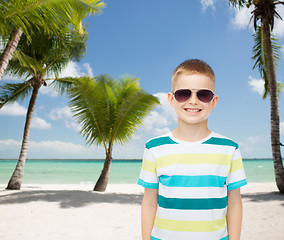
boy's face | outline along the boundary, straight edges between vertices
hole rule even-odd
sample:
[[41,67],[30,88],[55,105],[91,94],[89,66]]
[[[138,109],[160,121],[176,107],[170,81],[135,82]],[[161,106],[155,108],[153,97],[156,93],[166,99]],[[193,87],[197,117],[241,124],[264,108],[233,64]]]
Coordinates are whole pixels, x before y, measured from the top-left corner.
[[[175,109],[177,116],[179,124],[187,124],[191,125],[198,124],[206,124],[207,128],[207,120],[209,115],[211,111],[217,104],[218,100],[218,96],[214,95],[212,100],[210,102],[206,103],[199,100],[196,94],[196,91],[203,89],[211,90],[214,94],[215,90],[215,84],[208,76],[200,74],[195,74],[189,75],[185,74],[181,74],[176,80],[173,84],[172,88],[174,93],[168,93],[168,100],[171,106]],[[175,99],[174,94],[178,89],[190,89],[192,92],[190,98],[184,102],[180,102]]]

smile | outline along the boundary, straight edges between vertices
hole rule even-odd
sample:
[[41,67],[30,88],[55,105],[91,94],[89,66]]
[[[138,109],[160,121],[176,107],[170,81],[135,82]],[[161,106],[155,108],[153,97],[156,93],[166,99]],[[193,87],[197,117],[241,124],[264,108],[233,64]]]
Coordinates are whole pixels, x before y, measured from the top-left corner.
[[183,110],[186,110],[184,111],[191,112],[199,112],[202,110],[200,109],[187,108]]

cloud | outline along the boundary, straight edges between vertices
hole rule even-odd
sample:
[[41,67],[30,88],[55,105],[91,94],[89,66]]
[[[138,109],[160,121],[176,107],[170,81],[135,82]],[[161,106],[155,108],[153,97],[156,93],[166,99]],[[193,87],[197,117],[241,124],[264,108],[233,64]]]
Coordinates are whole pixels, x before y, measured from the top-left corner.
[[80,126],[75,120],[73,117],[73,114],[70,108],[71,107],[66,106],[65,107],[52,109],[48,116],[53,120],[57,120],[64,119],[65,125],[68,128],[72,128],[76,130],[77,132],[80,131],[81,127]]
[[91,68],[89,63],[84,63],[83,65],[87,71],[88,75],[91,77],[95,76],[94,75],[92,69],[93,68]]
[[264,80],[262,79],[256,79],[250,76],[249,75],[249,79],[250,79],[248,83],[249,85],[252,89],[252,91],[258,93],[259,95],[263,95],[264,91]]
[[56,120],[64,118],[72,118],[72,114],[73,115],[69,107],[66,106],[61,108],[56,108],[52,109],[50,113],[49,112],[49,116],[52,120]]
[[0,115],[11,116],[22,116],[26,115],[27,109],[24,107],[20,105],[16,102],[15,102],[12,104],[13,103],[5,105],[1,110],[0,108]]
[[[16,102],[15,103],[6,105],[1,109],[0,110],[0,115],[9,116],[25,116],[27,112],[27,109]],[[31,128],[42,129],[47,129],[51,128],[51,124],[46,122],[44,119],[37,117],[33,117],[32,120]]]
[[60,78],[69,77],[79,77],[83,76],[88,75],[92,77],[93,76],[93,72],[91,67],[90,67],[89,63],[87,63],[83,64],[83,67],[76,63],[72,61],[71,62],[70,61],[64,70],[63,68],[63,70],[59,76]]
[[50,85],[49,82],[47,86],[42,86],[39,91],[40,94],[49,96],[50,97],[54,98],[58,96],[59,96],[59,94],[54,88],[49,86]]
[[37,142],[31,141],[29,144],[31,150],[34,149],[45,149],[45,151],[53,151],[59,153],[79,153],[85,151],[87,148],[84,146],[79,144],[75,144],[70,142],[64,142],[56,140],[52,141],[43,141]]
[[[81,66],[75,62],[72,61],[68,63],[68,64],[62,71],[59,76],[59,78],[70,77],[79,77],[89,75],[87,76],[93,77],[93,71],[89,63],[84,63],[83,66]],[[57,91],[52,87],[49,86],[49,83],[47,87],[42,86],[40,89],[40,94],[47,95],[53,98],[58,96],[59,95]],[[49,78],[55,78],[55,76],[54,75],[50,75]]]
[[[94,151],[98,152],[99,156],[104,156],[101,147],[88,147],[84,145],[79,144],[75,144],[71,142],[65,142],[57,140],[51,141],[43,141],[37,142],[33,141],[29,141],[28,156],[30,158],[77,158],[86,157],[90,158],[92,155],[94,158]],[[12,139],[8,139],[6,140],[0,140],[0,146],[1,156],[12,158],[17,158],[18,156],[21,145],[21,141],[17,141]]]
[[[273,33],[277,35],[276,36],[279,38],[282,38],[284,35],[284,21],[280,19],[276,18],[275,21]],[[275,10],[277,11],[279,15],[283,17],[284,15],[284,6],[282,5],[278,5],[277,9]]]
[[148,132],[154,133],[152,134],[154,135],[159,135],[164,134],[169,132],[172,125],[172,124],[176,122],[176,115],[174,110],[170,105],[168,102],[167,97],[167,93],[156,93],[158,94],[154,94],[154,96],[158,97],[161,104],[161,105],[157,106],[154,111],[153,111],[145,118],[144,123],[144,129]]
[[248,140],[249,144],[258,144],[264,142],[264,138],[266,138],[262,135],[258,136],[252,136],[248,137]]
[[[245,29],[249,28],[253,29],[253,21],[250,22],[252,15],[251,11],[252,12],[254,8],[252,5],[249,9],[245,7],[241,9],[236,8],[232,8],[233,12],[233,16],[230,23],[238,29]],[[282,38],[284,35],[284,21],[280,19],[276,18],[275,17],[274,28],[273,32],[278,38]],[[276,10],[279,14],[280,16],[284,16],[284,6],[282,5],[278,5]]]
[[215,9],[215,5],[214,5],[216,1],[217,0],[200,0],[201,5],[202,7],[202,11],[205,12],[210,6],[214,11]]
[[252,15],[251,14],[252,9],[253,11],[253,7],[247,8],[245,7],[241,9],[236,8],[232,8],[234,17],[231,20],[231,24],[237,28],[238,29],[246,29],[250,27],[252,28],[253,26],[253,24],[250,24],[250,20]]
[[162,113],[164,115],[172,122],[172,121],[176,122],[176,115],[175,111],[171,106],[168,101],[168,93],[157,93],[153,95],[157,97],[158,97],[159,100],[161,104],[158,106],[157,107]]
[[47,122],[43,119],[38,117],[33,117],[32,119],[31,128],[38,129],[49,129],[51,128],[51,124]]
[[21,142],[19,141],[17,141],[12,139],[8,139],[6,140],[0,140],[0,150],[7,150],[11,148],[19,147],[21,146]]
[[[280,131],[281,135],[283,135],[284,137],[284,121],[280,123]],[[283,142],[283,144],[284,144],[284,143]]]

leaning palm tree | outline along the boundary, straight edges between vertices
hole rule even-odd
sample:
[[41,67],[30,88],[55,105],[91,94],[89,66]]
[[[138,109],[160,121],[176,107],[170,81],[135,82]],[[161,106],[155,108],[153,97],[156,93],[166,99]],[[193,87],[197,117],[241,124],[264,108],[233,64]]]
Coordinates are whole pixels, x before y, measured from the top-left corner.
[[271,114],[271,142],[275,175],[276,183],[280,192],[284,193],[284,171],[280,146],[281,146],[280,139],[279,115],[278,92],[280,86],[276,80],[276,66],[275,62],[279,57],[279,46],[271,33],[273,29],[275,18],[282,18],[276,11],[276,6],[281,4],[284,5],[284,1],[272,0],[228,0],[232,5],[240,8],[253,6],[255,8],[252,12],[252,18],[256,32],[254,36],[255,45],[253,50],[254,54],[253,58],[255,62],[254,68],[258,67],[261,75],[265,82],[265,88],[264,99],[269,92],[270,97]]
[[100,12],[104,4],[101,0],[24,0],[0,0],[0,35],[5,45],[5,48],[0,59],[0,81],[8,64],[17,47],[19,41],[23,33],[24,33],[28,41],[31,41],[34,34],[34,25],[42,29],[46,32],[51,32],[57,36],[63,37],[67,31],[75,31],[83,34],[84,30],[82,26],[82,21],[86,16]]
[[88,144],[102,144],[105,150],[106,156],[103,169],[93,191],[105,191],[107,186],[112,158],[112,154],[114,143],[118,143],[123,144],[131,138],[137,129],[142,123],[144,118],[159,102],[157,98],[149,94],[140,88],[138,80],[128,76],[120,78],[118,81],[107,75],[101,75],[95,78],[83,77],[74,81],[74,87],[71,87],[68,93],[70,98],[70,105],[76,119],[81,126],[81,133]]
[[[83,56],[86,49],[86,33],[84,37],[80,35],[73,35],[68,32],[66,33],[65,38],[59,38],[53,34],[48,34],[34,28],[35,34],[32,38],[32,45],[28,42],[25,35],[21,38],[17,49],[6,70],[11,76],[15,76],[26,79],[26,80],[21,83],[9,83],[0,87],[0,108],[2,108],[5,104],[24,99],[31,95],[27,112],[21,149],[18,161],[14,172],[8,184],[7,189],[14,189],[18,190],[21,188],[28,145],[30,130],[34,107],[38,96],[39,89],[43,86],[47,86],[47,81],[52,81],[50,87],[54,86],[58,90],[61,92],[73,83],[67,79],[59,79],[57,77],[61,70],[66,66],[69,61],[74,60],[79,61]],[[47,78],[51,75],[55,75],[55,78]]]

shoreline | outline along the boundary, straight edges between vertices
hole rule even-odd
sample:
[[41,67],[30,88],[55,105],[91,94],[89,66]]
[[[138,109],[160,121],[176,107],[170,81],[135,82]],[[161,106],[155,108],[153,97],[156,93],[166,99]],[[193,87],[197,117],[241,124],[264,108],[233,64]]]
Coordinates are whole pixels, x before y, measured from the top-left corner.
[[[140,207],[143,196],[143,188],[135,184],[109,184],[105,193],[101,193],[92,191],[94,184],[23,184],[21,191],[9,190],[5,190],[6,185],[0,183],[0,211],[2,219],[0,222],[0,239],[10,240],[14,239],[29,240],[34,238],[43,240],[47,239],[68,240],[82,239],[127,240],[136,240],[141,239],[140,228]],[[250,183],[242,188],[243,208],[243,221],[242,240],[257,240],[261,239],[272,240],[279,240],[283,239],[284,233],[284,194],[278,193],[275,182],[268,183]]]
[[[59,159],[55,158],[53,159],[47,158],[49,159],[42,159],[35,158],[31,159],[26,159],[26,161],[105,161],[105,159],[69,159]],[[269,160],[273,161],[273,159],[271,158],[243,158],[243,160],[248,161],[256,161],[260,160],[260,161],[264,160]],[[142,159],[112,159],[112,161],[142,161]],[[0,161],[18,161],[18,159],[11,158],[0,158]]]

